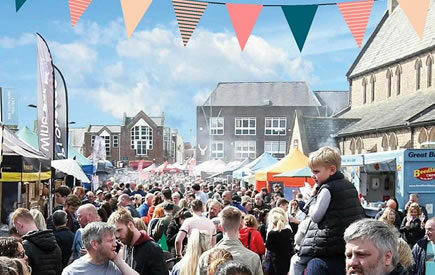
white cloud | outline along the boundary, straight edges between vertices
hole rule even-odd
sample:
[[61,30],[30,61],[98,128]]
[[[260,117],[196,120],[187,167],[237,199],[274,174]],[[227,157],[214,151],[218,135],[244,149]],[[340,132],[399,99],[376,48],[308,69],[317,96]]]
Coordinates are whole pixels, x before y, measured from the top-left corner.
[[196,93],[195,94],[192,99],[195,105],[203,105],[209,97],[212,92],[212,90],[208,89],[204,89],[202,90],[201,90]]
[[124,72],[124,67],[122,62],[117,62],[116,64],[110,65],[104,68],[104,72],[106,76],[110,79],[118,78],[122,76]]
[[80,20],[72,29],[75,34],[78,35],[83,42],[93,45],[109,45],[113,43],[118,41],[126,36],[125,26],[122,18],[119,18],[110,22],[105,26],[100,26],[97,22],[86,20]]
[[0,47],[7,48],[14,48],[19,46],[23,46],[31,44],[35,44],[36,38],[35,34],[29,33],[23,33],[20,37],[15,39],[16,38],[4,37],[0,38]]

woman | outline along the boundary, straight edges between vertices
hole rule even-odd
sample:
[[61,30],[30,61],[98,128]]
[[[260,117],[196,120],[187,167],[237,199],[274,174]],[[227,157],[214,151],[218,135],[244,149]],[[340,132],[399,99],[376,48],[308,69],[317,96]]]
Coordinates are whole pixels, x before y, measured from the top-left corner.
[[266,247],[270,252],[271,255],[269,271],[269,275],[285,275],[288,273],[290,265],[290,259],[292,256],[294,251],[293,244],[293,234],[289,225],[287,215],[285,211],[281,208],[277,207],[271,210],[268,216],[268,233],[266,241]]
[[144,220],[145,224],[149,225],[150,222],[153,217],[153,212],[154,214],[155,209],[157,206],[158,205],[163,202],[163,201],[162,197],[161,192],[157,192],[153,198],[152,201],[152,206],[149,208],[147,216],[141,218]]
[[45,219],[42,213],[37,209],[32,209],[29,211],[31,215],[32,215],[36,225],[38,229],[42,231],[43,230],[47,230],[47,227]]
[[389,207],[387,207],[384,211],[380,218],[379,217],[379,221],[381,221],[385,223],[394,227],[395,227],[395,221],[396,217],[395,210]]
[[416,203],[412,203],[409,207],[407,212],[407,216],[403,220],[399,230],[402,234],[402,236],[407,243],[412,248],[416,242],[420,239],[424,237],[425,231],[422,227],[422,221],[420,220],[421,210],[420,206]]
[[162,206],[157,206],[153,212],[153,214],[152,218],[149,223],[148,228],[148,232],[147,230],[148,235],[152,236],[152,232],[154,228],[157,224],[157,223],[164,215],[164,210]]
[[263,239],[260,232],[257,231],[258,225],[256,218],[252,215],[246,215],[243,220],[245,226],[240,230],[239,234],[239,238],[243,245],[247,248],[256,253],[261,257],[265,252],[265,247]]
[[252,215],[253,213],[253,205],[251,201],[249,200],[245,200],[247,201],[242,202],[242,205],[245,209],[247,213]]
[[305,218],[306,216],[306,214],[299,209],[299,205],[298,201],[294,199],[290,201],[289,216],[290,225],[292,229],[293,232],[297,232],[298,226]]
[[[169,223],[166,233],[166,240],[168,247],[169,251],[173,254],[172,255],[176,256],[175,245],[175,240],[180,228],[183,223],[187,218],[192,217],[192,215],[188,210],[187,208],[183,208],[176,213],[173,220]],[[186,247],[187,242],[187,238],[186,237],[183,241],[183,247]]]
[[208,275],[214,275],[219,266],[225,262],[233,260],[232,254],[227,250],[225,249],[220,248],[216,248],[209,254],[208,261]]
[[19,260],[15,258],[11,258],[2,256],[0,256],[0,274],[5,275],[30,275],[31,273],[23,263]]
[[17,258],[21,260],[27,267],[28,263],[28,258],[26,254],[23,246],[21,242],[16,239],[12,237],[0,237],[0,256],[5,256],[11,258]]
[[196,229],[193,229],[188,242],[187,246],[186,253],[180,262],[177,263],[173,268],[171,272],[172,275],[189,275],[196,274],[199,259],[202,254],[210,248],[211,237],[207,231],[200,231]]

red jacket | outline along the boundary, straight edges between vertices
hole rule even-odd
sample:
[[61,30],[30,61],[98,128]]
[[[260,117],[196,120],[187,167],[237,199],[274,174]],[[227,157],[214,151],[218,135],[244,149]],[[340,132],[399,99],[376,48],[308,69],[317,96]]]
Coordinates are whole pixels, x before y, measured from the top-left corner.
[[[264,255],[265,251],[265,244],[260,232],[251,227],[245,227],[240,230],[239,234],[239,238],[243,245],[247,248],[256,253],[260,255]],[[250,232],[250,242],[248,247],[248,242],[249,234]]]

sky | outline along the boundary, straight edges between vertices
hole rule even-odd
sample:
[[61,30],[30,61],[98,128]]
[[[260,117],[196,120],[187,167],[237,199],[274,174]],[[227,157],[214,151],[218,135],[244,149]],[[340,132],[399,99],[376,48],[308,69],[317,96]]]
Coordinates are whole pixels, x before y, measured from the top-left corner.
[[[101,125],[120,125],[124,112],[133,117],[140,110],[151,116],[158,116],[165,112],[165,126],[178,129],[185,141],[195,142],[196,116],[196,106],[203,104],[219,82],[282,81],[306,81],[312,90],[348,90],[348,82],[345,75],[360,51],[337,6],[319,6],[301,54],[298,48],[282,11],[280,7],[264,7],[258,18],[244,51],[241,51],[225,5],[209,5],[202,17],[187,46],[183,46],[171,0],[153,1],[132,36],[128,39],[119,0],[93,0],[76,25],[71,27],[68,0],[28,0],[17,13],[14,0],[0,1],[0,86],[11,89],[17,99],[19,127],[27,126],[32,129],[37,114],[36,109],[27,107],[28,104],[36,104],[36,33],[40,33],[48,43],[56,66],[62,71],[67,84],[69,101],[69,120],[77,122],[73,127],[85,127],[90,124]],[[366,42],[385,12],[387,0],[381,0],[374,3],[363,44]],[[332,1],[316,0],[258,1],[236,0],[228,3],[263,4],[310,4],[329,3]]]

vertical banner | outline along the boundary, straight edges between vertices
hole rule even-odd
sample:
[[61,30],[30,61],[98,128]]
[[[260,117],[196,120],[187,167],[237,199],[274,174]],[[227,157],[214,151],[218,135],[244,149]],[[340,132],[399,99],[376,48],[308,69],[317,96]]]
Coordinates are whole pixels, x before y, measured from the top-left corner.
[[67,89],[65,81],[63,76],[59,69],[54,65],[55,77],[55,82],[54,84],[55,88],[54,111],[54,120],[55,118],[54,126],[55,150],[54,159],[68,159],[68,104]]
[[50,159],[53,159],[54,153],[54,70],[51,55],[47,44],[40,34],[37,34],[37,104],[38,114],[37,129],[39,150]]
[[2,101],[1,111],[2,109],[1,116],[1,120],[3,123],[3,125],[18,125],[18,107],[17,102],[18,100],[16,94],[14,90],[9,88],[0,88],[1,89],[2,97],[1,95]]
[[94,142],[93,147],[93,151],[92,156],[94,169],[93,173],[95,173],[97,171],[98,161],[101,160],[105,161],[106,157],[106,149],[105,140],[104,138],[100,136],[96,136]]

